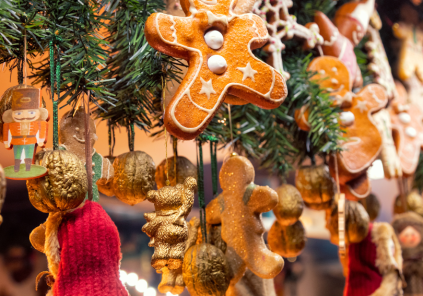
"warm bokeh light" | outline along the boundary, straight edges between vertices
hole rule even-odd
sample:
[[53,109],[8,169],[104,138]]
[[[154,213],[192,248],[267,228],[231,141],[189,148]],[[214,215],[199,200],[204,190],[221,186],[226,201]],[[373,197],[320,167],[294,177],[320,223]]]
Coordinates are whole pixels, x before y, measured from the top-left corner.
[[132,287],[136,285],[138,281],[138,275],[135,273],[129,273],[127,276],[126,281],[127,285],[132,286]]
[[138,281],[135,287],[135,288],[138,292],[143,293],[147,290],[148,286],[148,282],[146,280],[142,279]]
[[155,289],[156,288],[151,287],[149,288],[144,292],[144,296],[156,296],[157,294],[157,293]]
[[177,294],[172,294],[171,292],[167,292],[166,295],[167,296],[180,296]]
[[120,270],[120,278],[121,282],[125,285],[127,280],[127,272],[123,270]]

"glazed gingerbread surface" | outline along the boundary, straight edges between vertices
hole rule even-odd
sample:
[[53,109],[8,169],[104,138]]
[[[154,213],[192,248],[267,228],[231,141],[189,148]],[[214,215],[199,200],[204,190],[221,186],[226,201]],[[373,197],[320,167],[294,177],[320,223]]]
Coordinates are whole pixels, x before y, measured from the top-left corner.
[[387,98],[385,90],[382,86],[375,84],[371,84],[362,89],[360,92],[353,96],[351,107],[343,108],[343,112],[351,112],[355,118],[353,124],[344,128],[346,140],[341,145],[344,150],[337,156],[338,158],[340,183],[343,184],[357,177],[370,166],[380,153],[382,145],[382,138],[374,120],[371,115],[383,108],[387,103]]
[[278,196],[275,191],[266,186],[258,186],[253,183],[255,175],[254,168],[250,161],[244,157],[236,155],[231,157],[224,163],[220,172],[220,182],[223,192],[216,198],[210,202],[206,209],[207,224],[222,224],[222,238],[227,244],[227,257],[233,267],[235,282],[241,278],[247,268],[259,277],[268,279],[273,278],[282,270],[284,263],[282,257],[270,251],[266,246],[263,239],[264,228],[261,219],[261,213],[269,211],[276,207],[278,203]]
[[413,175],[417,167],[421,149],[423,146],[423,113],[417,105],[409,102],[407,93],[404,87],[401,83],[397,82],[396,83],[397,90],[399,94],[398,98],[391,105],[390,112],[395,144],[400,161],[403,174],[407,176]]
[[352,42],[346,37],[342,35],[338,29],[327,16],[323,12],[316,12],[314,21],[318,25],[320,29],[320,33],[325,40],[322,49],[324,54],[330,56],[336,57],[344,63],[347,67],[350,73],[350,80],[351,84],[355,87],[360,87],[363,83],[360,69],[359,69],[354,51],[354,46]]
[[[271,67],[258,59],[253,55],[251,50],[263,46],[268,40],[267,28],[261,18],[252,14],[236,15],[233,11],[236,0],[182,0],[181,5],[187,17],[179,17],[158,13],[153,14],[148,18],[145,31],[146,37],[151,46],[164,53],[176,57],[186,59],[189,65],[188,71],[179,88],[176,92],[165,112],[165,124],[171,134],[179,138],[187,140],[194,138],[204,130],[224,100],[227,94],[231,94],[262,108],[270,109],[278,107],[283,101],[287,94],[286,84],[281,74]],[[222,36],[221,44],[207,41],[205,35],[211,31],[217,31],[217,35]]]

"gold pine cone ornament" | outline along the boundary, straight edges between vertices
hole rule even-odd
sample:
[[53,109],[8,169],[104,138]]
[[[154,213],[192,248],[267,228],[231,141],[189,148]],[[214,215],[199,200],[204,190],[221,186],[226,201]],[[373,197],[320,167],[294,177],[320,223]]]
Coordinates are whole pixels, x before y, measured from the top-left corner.
[[202,243],[190,247],[185,254],[183,264],[183,279],[191,296],[206,296],[210,295],[217,296],[224,296],[229,286],[231,276],[230,275],[230,268],[225,255],[220,249],[210,244]]
[[114,161],[113,165],[114,169],[113,190],[116,197],[123,202],[132,206],[145,200],[149,191],[153,189],[155,185],[155,181],[154,177],[156,168],[153,159],[147,153],[140,151],[135,151],[123,154],[117,157]]
[[[2,208],[6,195],[6,180],[3,168],[0,164],[0,214],[1,212]],[[2,224],[3,220],[2,216],[0,215],[0,225]]]
[[48,174],[44,177],[27,181],[27,187],[30,201],[35,208],[42,212],[49,213],[70,210],[76,208],[84,201],[88,187],[87,176],[85,166],[75,154],[64,150],[55,150],[51,151],[45,151],[40,164],[48,169]]

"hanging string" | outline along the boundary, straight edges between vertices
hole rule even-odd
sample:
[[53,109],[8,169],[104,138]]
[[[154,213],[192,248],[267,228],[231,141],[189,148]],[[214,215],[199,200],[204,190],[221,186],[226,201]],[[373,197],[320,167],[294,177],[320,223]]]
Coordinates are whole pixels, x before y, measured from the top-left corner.
[[113,156],[112,145],[112,129],[111,124],[109,119],[108,124],[108,132],[109,148],[109,156]]
[[207,243],[207,238],[206,219],[205,204],[204,181],[204,175],[203,154],[202,145],[203,143],[201,139],[202,138],[198,138],[197,164],[198,184],[198,197],[200,212],[200,222],[203,239],[203,242]]
[[24,40],[24,74],[25,88],[27,85],[27,33],[25,29]]
[[[167,130],[165,125],[164,129],[165,145],[165,156],[166,162],[165,166],[166,176],[166,185],[168,186],[170,185],[169,176],[168,157],[168,150]],[[166,86],[166,81],[162,76],[162,89],[163,111],[163,118],[164,118],[166,110],[166,98],[165,94]]]
[[[60,52],[58,48],[57,53],[57,57],[55,60],[54,53],[55,45],[63,40],[60,36],[54,36],[52,40],[51,40],[49,44],[50,50],[50,61],[51,95],[51,99],[53,103],[53,149],[56,150],[59,148],[58,123],[58,104],[60,97],[60,79],[61,73],[60,56]],[[55,85],[56,83],[57,95],[57,100],[55,100]]]
[[135,143],[135,138],[134,123],[131,123],[127,129],[128,133],[128,145],[131,152],[135,151],[134,150]]
[[218,142],[216,138],[215,140],[210,140],[210,148],[211,162],[212,182],[213,191],[213,195],[214,199],[217,195],[218,191],[218,182],[217,163],[217,146]]
[[234,145],[233,130],[232,123],[231,110],[231,106],[230,104],[226,104],[228,105],[228,114],[229,118],[230,132],[231,140],[232,152],[234,152],[234,147],[235,149]]
[[92,161],[92,149],[91,145],[90,118],[90,91],[88,91],[87,99],[85,99],[85,93],[84,96],[84,106],[85,114],[84,118],[85,130],[85,149],[86,165],[88,184],[88,200],[92,201],[93,199],[93,184]]
[[177,150],[178,141],[176,137],[172,137],[173,141],[173,152],[174,170],[175,182],[175,186],[178,182],[178,148]]

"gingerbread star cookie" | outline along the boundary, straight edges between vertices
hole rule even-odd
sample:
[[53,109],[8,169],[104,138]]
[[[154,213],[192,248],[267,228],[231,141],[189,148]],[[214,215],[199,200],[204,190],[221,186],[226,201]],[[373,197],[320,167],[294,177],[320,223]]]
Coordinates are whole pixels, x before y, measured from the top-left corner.
[[145,31],[147,40],[152,47],[168,55],[187,60],[189,65],[188,71],[166,110],[164,120],[166,126],[171,134],[181,139],[188,140],[193,139],[204,130],[229,93],[262,108],[271,109],[278,107],[283,101],[287,95],[287,89],[283,76],[273,68],[258,59],[252,54],[252,50],[264,46],[269,38],[265,24],[261,18],[253,14],[236,14],[234,10],[237,0],[181,0],[181,6],[187,17],[179,17],[158,13],[152,14],[147,21]]
[[415,104],[409,103],[407,93],[403,85],[396,80],[396,85],[399,95],[397,99],[393,101],[390,111],[395,144],[400,161],[403,174],[407,176],[413,175],[417,167],[421,148],[423,148],[423,114],[419,107]]

